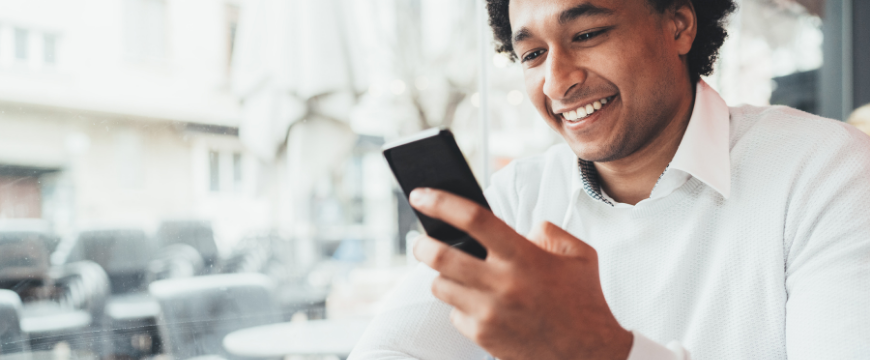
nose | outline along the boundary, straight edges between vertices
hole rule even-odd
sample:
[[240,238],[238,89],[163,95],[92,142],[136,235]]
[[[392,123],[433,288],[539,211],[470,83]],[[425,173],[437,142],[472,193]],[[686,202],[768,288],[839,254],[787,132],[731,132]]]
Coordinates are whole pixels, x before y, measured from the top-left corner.
[[558,101],[566,97],[571,89],[583,83],[587,77],[585,69],[575,63],[569,53],[557,48],[551,48],[547,57],[545,66],[547,67],[545,77],[543,91],[548,98]]

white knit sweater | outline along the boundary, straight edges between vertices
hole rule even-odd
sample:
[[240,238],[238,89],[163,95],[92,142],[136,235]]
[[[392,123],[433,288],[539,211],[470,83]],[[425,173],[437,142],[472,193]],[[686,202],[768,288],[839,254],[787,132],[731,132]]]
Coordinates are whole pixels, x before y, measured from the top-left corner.
[[[578,189],[577,158],[566,145],[558,145],[542,155],[514,162],[495,175],[486,195],[495,213],[522,234],[528,233],[533,225],[546,220],[560,225],[598,250],[602,287],[611,309],[622,325],[636,333],[631,359],[679,358],[683,348],[695,359],[870,359],[870,138],[850,126],[783,107],[743,107],[730,109],[730,194],[727,198],[694,176],[667,196],[630,207],[610,207]],[[483,359],[487,353],[459,334],[448,321],[450,307],[431,296],[430,285],[436,273],[422,265],[399,287],[351,355],[351,359]],[[670,343],[671,352],[660,345]]]

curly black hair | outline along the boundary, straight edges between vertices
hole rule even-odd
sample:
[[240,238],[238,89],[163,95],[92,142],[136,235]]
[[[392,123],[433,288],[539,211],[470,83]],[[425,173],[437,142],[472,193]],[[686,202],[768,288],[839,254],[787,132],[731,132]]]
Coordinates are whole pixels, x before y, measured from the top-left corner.
[[[687,55],[687,59],[690,77],[693,83],[697,83],[702,75],[706,76],[712,73],[714,64],[718,56],[718,51],[727,36],[725,25],[726,17],[736,9],[736,5],[733,0],[647,0],[654,9],[661,13],[684,1],[691,1],[697,17],[697,34],[691,50]],[[513,61],[517,60],[511,41],[512,32],[509,19],[509,0],[487,0],[487,8],[489,15],[489,22],[494,34],[496,42],[496,51],[507,56]]]

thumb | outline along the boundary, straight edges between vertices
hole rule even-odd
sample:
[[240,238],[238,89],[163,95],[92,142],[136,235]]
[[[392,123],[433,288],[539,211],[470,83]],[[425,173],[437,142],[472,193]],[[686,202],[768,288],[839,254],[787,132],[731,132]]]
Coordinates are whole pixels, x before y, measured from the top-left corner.
[[592,247],[572,235],[551,222],[546,221],[540,223],[534,227],[527,237],[528,239],[542,249],[553,254],[572,257],[587,256],[595,251]]

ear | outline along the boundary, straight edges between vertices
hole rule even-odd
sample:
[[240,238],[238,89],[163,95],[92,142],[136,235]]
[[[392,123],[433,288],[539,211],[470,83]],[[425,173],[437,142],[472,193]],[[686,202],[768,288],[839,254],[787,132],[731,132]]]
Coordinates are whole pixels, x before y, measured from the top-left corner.
[[673,9],[672,18],[675,46],[681,56],[688,54],[692,47],[692,45],[697,34],[697,17],[692,2],[688,1],[678,1]]

